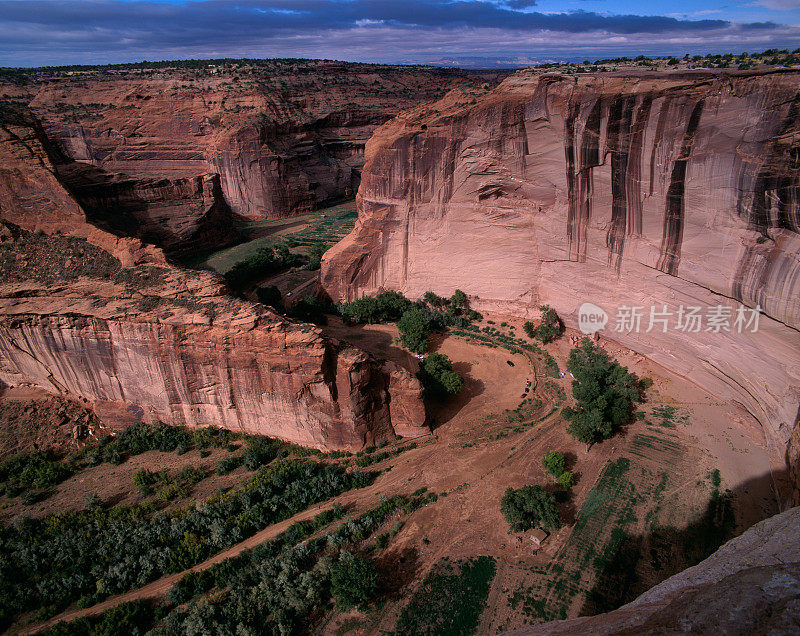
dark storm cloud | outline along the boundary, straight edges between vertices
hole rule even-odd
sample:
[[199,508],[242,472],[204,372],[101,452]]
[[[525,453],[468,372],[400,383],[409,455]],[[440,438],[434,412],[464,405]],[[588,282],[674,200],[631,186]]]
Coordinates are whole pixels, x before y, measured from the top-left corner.
[[567,33],[576,44],[595,41],[600,33],[608,40],[618,36],[628,40],[646,36],[706,37],[715,35],[727,38],[790,28],[771,23],[733,24],[724,20],[687,20],[664,16],[608,15],[584,11],[548,14],[529,10],[536,2],[515,0],[499,3],[471,0],[448,2],[429,0],[224,0],[188,1],[177,4],[139,0],[124,2],[109,0],[0,0],[0,65],[27,64],[174,57],[240,56],[244,55],[330,57],[384,61],[418,60],[435,53],[441,56],[467,51],[490,52],[491,40],[506,48],[496,53],[528,51],[537,33]]

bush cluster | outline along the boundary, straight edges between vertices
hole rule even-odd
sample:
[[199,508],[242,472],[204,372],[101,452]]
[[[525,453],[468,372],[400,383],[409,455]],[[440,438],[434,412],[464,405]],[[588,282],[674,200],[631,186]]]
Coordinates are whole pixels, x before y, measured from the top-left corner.
[[551,308],[547,305],[544,305],[539,308],[543,312],[539,325],[535,327],[532,322],[528,321],[524,323],[523,327],[526,334],[529,338],[540,340],[544,345],[555,339],[562,331],[563,325],[556,311]]
[[231,289],[241,289],[254,280],[260,278],[283,271],[300,264],[302,259],[299,255],[292,253],[287,245],[283,244],[276,247],[263,248],[234,265],[224,276]]
[[452,362],[446,354],[430,353],[421,363],[417,376],[425,389],[426,393],[432,397],[441,398],[458,393],[464,384],[460,375],[452,369]]
[[557,451],[548,451],[544,456],[542,460],[543,465],[557,480],[564,490],[569,490],[574,484],[574,474],[566,469],[566,461],[564,455]]
[[501,499],[501,510],[512,531],[523,531],[538,526],[548,530],[557,530],[561,525],[554,495],[547,492],[539,485],[530,485],[518,489],[508,488]]
[[[165,635],[191,633],[261,633],[274,634],[309,633],[309,618],[325,609],[332,597],[341,609],[365,605],[377,592],[379,582],[375,567],[370,560],[356,554],[353,546],[369,537],[390,515],[399,510],[409,513],[423,505],[431,498],[421,495],[409,497],[397,496],[390,499],[382,497],[379,505],[356,519],[344,522],[335,530],[315,539],[307,539],[314,531],[329,522],[318,523],[317,519],[292,526],[286,533],[246,554],[226,560],[203,573],[183,577],[169,593],[171,602],[189,604],[170,613],[155,633]],[[343,512],[340,507],[335,516],[340,517]],[[195,601],[190,599],[211,592]]]
[[569,354],[567,368],[573,374],[572,391],[577,404],[575,408],[565,407],[562,412],[564,416],[570,423],[567,430],[574,437],[588,446],[598,441],[611,437],[619,427],[631,418],[634,402],[641,399],[640,384],[638,378],[615,360],[611,359],[603,350],[586,337]]
[[63,607],[82,598],[85,604],[105,595],[119,593],[144,584],[167,573],[184,570],[269,525],[291,516],[313,504],[353,488],[363,487],[372,481],[373,474],[357,472],[348,473],[340,466],[285,458],[258,471],[240,487],[228,493],[221,493],[182,509],[159,513],[149,504],[59,513],[42,519],[24,519],[13,525],[0,528],[0,628],[24,611],[43,606]]
[[27,489],[33,488],[40,489],[52,488],[73,475],[79,468],[75,461],[64,462],[51,451],[35,451],[13,455],[0,464],[0,491],[10,497],[15,497]]
[[413,304],[400,293],[392,291],[386,291],[374,297],[364,297],[338,307],[339,313],[346,324],[370,324],[396,321]]
[[159,424],[137,424],[124,429],[114,438],[106,438],[101,445],[86,451],[86,457],[90,465],[97,465],[105,461],[115,464],[120,464],[128,457],[138,455],[149,451],[176,452],[182,454],[193,448],[224,447],[239,436],[234,432],[213,426],[198,428],[192,428]]

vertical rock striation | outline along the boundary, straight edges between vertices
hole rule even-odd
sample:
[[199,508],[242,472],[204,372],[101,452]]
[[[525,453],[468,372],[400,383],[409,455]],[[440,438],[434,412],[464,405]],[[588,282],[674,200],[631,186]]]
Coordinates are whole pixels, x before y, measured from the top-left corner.
[[[367,159],[358,196],[359,220],[352,234],[325,255],[321,283],[334,300],[346,300],[392,288],[416,298],[428,290],[447,295],[457,288],[467,291],[477,306],[522,315],[536,315],[538,304],[549,303],[573,327],[582,302],[603,306],[611,318],[603,335],[644,354],[724,398],[741,402],[762,422],[773,443],[785,444],[792,435],[800,401],[800,94],[800,74],[791,71],[738,73],[684,72],[565,76],[521,71],[482,97],[453,92],[430,109],[409,111],[378,129],[367,146]],[[701,307],[703,316],[719,304],[733,309],[726,329],[676,329],[680,307]],[[616,330],[619,310],[625,307],[641,307],[641,328]],[[735,321],[738,307],[762,310],[757,332]],[[655,321],[648,332],[651,306],[659,313],[665,308],[671,313],[669,329]]]

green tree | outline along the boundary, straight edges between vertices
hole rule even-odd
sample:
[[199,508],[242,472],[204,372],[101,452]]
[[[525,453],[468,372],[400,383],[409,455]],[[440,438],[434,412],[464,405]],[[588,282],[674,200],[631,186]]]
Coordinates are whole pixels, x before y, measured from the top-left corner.
[[532,527],[540,526],[548,530],[557,530],[561,524],[559,518],[555,497],[538,485],[530,485],[518,489],[508,488],[502,498],[501,503],[501,510],[512,531],[523,531]]
[[433,397],[439,398],[458,393],[464,384],[460,375],[452,369],[452,363],[447,355],[436,353],[430,353],[421,364],[418,376],[428,394]]
[[373,563],[363,558],[354,555],[347,551],[342,551],[337,560],[331,567],[331,593],[339,606],[343,608],[362,607],[375,596],[378,585],[378,573]]
[[451,306],[457,308],[468,308],[468,300],[466,294],[461,290],[457,289],[453,294],[450,300]]
[[595,442],[611,437],[621,425],[630,419],[634,402],[641,398],[638,379],[623,366],[611,358],[588,338],[584,338],[570,353],[566,367],[573,375],[572,392],[577,403],[575,408],[565,407],[562,412],[564,417],[570,422],[567,429],[571,435],[589,447]]
[[423,310],[416,306],[412,306],[404,312],[397,324],[398,329],[400,333],[400,339],[402,344],[411,351],[417,353],[424,353],[427,348],[427,342],[431,327],[431,316],[428,312]]
[[556,338],[560,333],[562,329],[562,324],[557,312],[547,305],[544,305],[539,308],[543,312],[540,324],[535,330],[534,337],[543,343],[546,344]]
[[559,483],[564,490],[569,490],[574,484],[574,474],[569,471],[564,471],[557,478]]
[[542,460],[542,464],[551,474],[557,478],[563,474],[565,470],[565,458],[563,454],[557,451],[548,451],[544,456]]

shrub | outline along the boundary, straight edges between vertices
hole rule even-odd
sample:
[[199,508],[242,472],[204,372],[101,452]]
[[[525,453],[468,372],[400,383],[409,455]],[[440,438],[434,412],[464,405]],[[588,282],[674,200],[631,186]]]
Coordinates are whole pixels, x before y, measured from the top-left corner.
[[244,463],[244,455],[240,454],[227,457],[222,459],[217,462],[216,473],[219,475],[226,475],[236,469]]
[[574,474],[569,471],[564,471],[557,478],[559,483],[564,490],[569,490],[574,484]]
[[547,493],[540,485],[523,486],[519,489],[508,488],[502,498],[501,503],[501,510],[512,531],[523,531],[532,527],[539,526],[548,530],[555,530],[560,527],[560,523],[555,498],[552,494]]
[[456,289],[450,300],[450,304],[452,307],[465,309],[468,308],[468,300],[466,295],[463,291]]
[[565,472],[565,458],[563,454],[557,451],[549,451],[544,456],[542,460],[543,466],[554,476],[558,478]]
[[570,353],[567,364],[568,369],[575,378],[572,383],[572,391],[577,403],[576,408],[565,407],[562,412],[564,416],[570,423],[567,430],[574,437],[588,446],[597,441],[611,437],[616,431],[618,427],[630,419],[634,401],[639,400],[641,396],[637,377],[606,354],[588,338],[584,338]]
[[203,481],[207,476],[206,471],[201,467],[185,466],[178,475],[178,479],[183,482],[194,484]]
[[412,303],[401,294],[393,291],[386,291],[374,297],[365,297],[339,306],[339,312],[343,320],[347,324],[380,323],[399,319]]
[[153,490],[153,485],[157,482],[156,474],[146,469],[139,469],[134,473],[133,480],[133,484],[140,493],[145,496],[151,494]]
[[248,447],[245,452],[243,461],[244,465],[247,470],[255,470],[271,461],[278,455],[277,446],[270,438],[263,436],[256,436],[248,439],[247,443]]
[[397,324],[398,329],[400,333],[400,339],[402,344],[411,351],[417,353],[424,353],[427,348],[427,342],[431,329],[432,318],[429,312],[416,306],[412,306],[404,312]]
[[433,307],[441,307],[446,305],[449,303],[448,299],[442,297],[438,295],[431,291],[426,291],[423,297],[424,302]]
[[355,607],[362,607],[375,596],[377,590],[378,578],[377,570],[372,562],[363,558],[354,555],[347,551],[342,551],[331,569],[331,593],[339,606],[344,609]]
[[535,339],[536,335],[536,330],[534,325],[531,321],[526,321],[523,326],[523,328],[527,336],[532,339]]
[[417,376],[430,396],[439,398],[458,393],[464,384],[460,375],[452,369],[452,363],[447,355],[436,353],[430,353],[422,362]]

